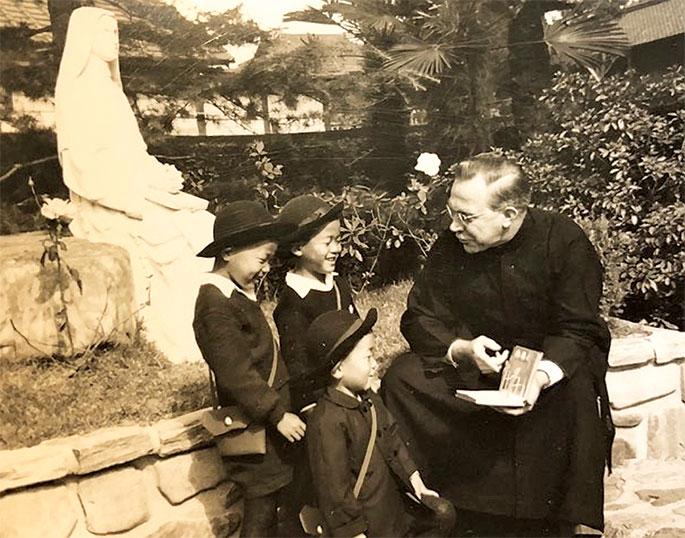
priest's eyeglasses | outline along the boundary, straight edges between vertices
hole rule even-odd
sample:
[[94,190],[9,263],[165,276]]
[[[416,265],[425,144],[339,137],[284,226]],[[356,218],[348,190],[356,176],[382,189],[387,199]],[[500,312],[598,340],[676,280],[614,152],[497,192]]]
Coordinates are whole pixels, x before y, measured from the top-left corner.
[[452,209],[449,205],[446,205],[447,212],[451,219],[455,222],[459,221],[462,225],[467,226],[478,218],[492,212],[494,211],[490,209],[484,212],[474,215],[467,214],[460,211],[456,211]]

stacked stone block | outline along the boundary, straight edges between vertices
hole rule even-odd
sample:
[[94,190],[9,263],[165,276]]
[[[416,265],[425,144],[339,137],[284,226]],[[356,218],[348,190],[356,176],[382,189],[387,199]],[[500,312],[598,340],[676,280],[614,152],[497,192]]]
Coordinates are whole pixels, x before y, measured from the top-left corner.
[[203,537],[226,537],[237,533],[240,522],[240,492],[227,475],[211,436],[201,427],[200,418],[204,409],[146,427],[123,427],[102,429],[85,436],[75,436],[50,440],[34,447],[0,452],[0,538],[22,538],[44,536],[55,538],[75,538],[114,535],[122,538]]
[[617,433],[614,445],[614,462],[619,465],[629,458],[646,459],[685,458],[685,334],[681,332],[635,325],[635,335],[613,339],[609,359],[607,382],[610,402]]

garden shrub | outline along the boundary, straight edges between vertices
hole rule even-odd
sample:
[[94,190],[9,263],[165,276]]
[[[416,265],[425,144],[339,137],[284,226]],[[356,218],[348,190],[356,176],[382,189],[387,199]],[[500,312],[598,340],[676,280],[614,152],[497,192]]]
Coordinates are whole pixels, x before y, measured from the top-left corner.
[[39,193],[51,196],[68,197],[68,191],[62,181],[61,169],[56,156],[56,140],[54,132],[43,130],[37,130],[24,133],[3,133],[0,155],[0,173],[7,176],[2,181],[0,189],[0,235],[10,234],[38,230],[41,226],[42,220],[36,207],[28,182],[31,177]]
[[[603,301],[603,312],[636,320],[645,319],[665,325],[685,328],[683,275],[685,271],[685,183],[684,174],[685,112],[681,96],[685,93],[685,77],[680,67],[658,75],[639,75],[631,71],[598,81],[581,73],[559,74],[540,100],[550,123],[525,143],[520,152],[506,152],[518,160],[532,179],[535,205],[564,212],[580,223],[591,237],[606,267],[606,292]],[[233,137],[169,137],[151,144],[151,153],[165,155],[186,176],[186,190],[210,200],[213,212],[232,199],[258,198],[275,211],[290,197],[307,192],[318,192],[332,200],[345,200],[343,235],[344,251],[339,265],[358,289],[408,277],[419,267],[437,234],[445,227],[444,208],[449,181],[443,174],[433,178],[413,172],[406,176],[405,190],[395,195],[366,175],[362,161],[364,137],[362,132],[334,132],[297,135],[270,135],[249,139]],[[35,220],[21,204],[3,213],[2,233],[11,233],[35,226]],[[285,266],[271,274],[268,289],[272,295]],[[26,190],[24,177],[13,180],[19,190]],[[35,181],[40,192],[52,192],[40,181]]]
[[685,93],[685,76],[682,68],[673,68],[664,74],[639,76],[633,70],[597,81],[581,73],[557,75],[552,87],[545,91],[541,99],[548,111],[551,125],[547,132],[531,137],[515,155],[531,177],[535,203],[561,211],[584,223],[604,261],[607,271],[609,313],[621,314],[629,319],[646,319],[662,324],[683,327],[683,277],[685,270],[685,115],[682,98]]
[[288,134],[274,134],[254,136],[218,136],[208,137],[174,136],[161,137],[149,143],[151,153],[172,157],[171,163],[180,169],[189,180],[189,184],[203,184],[204,192],[199,195],[216,203],[246,198],[253,194],[254,159],[250,154],[252,145],[261,141],[273,163],[282,165],[281,183],[297,194],[314,189],[338,192],[354,178],[365,176],[368,163],[364,156],[368,148],[367,133],[359,128],[354,130]]
[[[447,223],[442,217],[445,213],[446,191],[451,181],[443,175],[432,177],[413,173],[408,175],[406,190],[393,197],[382,189],[353,184],[344,188],[340,194],[329,191],[313,191],[331,203],[344,201],[344,210],[341,222],[341,235],[342,251],[337,269],[349,278],[354,289],[358,291],[368,286],[375,287],[411,277],[425,258],[440,230],[444,229]],[[267,189],[259,188],[259,193],[270,199],[274,192],[283,195],[289,189],[283,188],[275,179]],[[277,288],[286,268],[278,265],[269,276],[269,290]]]

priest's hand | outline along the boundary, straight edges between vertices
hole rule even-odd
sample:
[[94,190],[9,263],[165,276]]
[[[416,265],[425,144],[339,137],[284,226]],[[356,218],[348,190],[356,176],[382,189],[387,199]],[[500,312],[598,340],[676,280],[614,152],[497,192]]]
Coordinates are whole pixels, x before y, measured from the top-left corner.
[[451,345],[448,351],[448,359],[455,365],[457,356],[465,356],[471,358],[475,363],[483,374],[487,374],[498,373],[501,369],[509,354],[508,350],[502,350],[502,348],[495,340],[483,335],[481,335],[472,340],[455,340]]

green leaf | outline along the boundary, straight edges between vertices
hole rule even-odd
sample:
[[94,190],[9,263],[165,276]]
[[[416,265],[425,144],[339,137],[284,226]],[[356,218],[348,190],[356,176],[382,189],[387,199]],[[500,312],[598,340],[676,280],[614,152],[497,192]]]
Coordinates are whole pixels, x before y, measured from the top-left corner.
[[71,276],[76,283],[82,295],[83,292],[82,285],[82,280],[80,279],[80,275],[77,269],[69,267],[69,272]]

